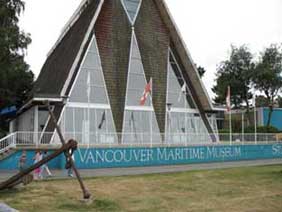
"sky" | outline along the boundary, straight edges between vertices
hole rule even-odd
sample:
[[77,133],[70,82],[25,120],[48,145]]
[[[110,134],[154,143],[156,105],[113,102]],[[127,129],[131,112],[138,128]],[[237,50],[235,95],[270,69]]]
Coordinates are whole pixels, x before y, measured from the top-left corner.
[[[272,43],[282,43],[282,0],[180,0],[165,0],[176,23],[179,29],[183,39],[194,61],[198,65],[203,66],[207,71],[203,80],[205,86],[210,96],[215,97],[211,90],[215,82],[216,66],[222,61],[227,59],[230,52],[230,45],[241,45],[246,44],[258,58],[260,50],[261,51]],[[57,40],[63,28],[82,0],[25,0],[26,6],[24,14],[21,16],[20,23],[22,30],[31,34],[32,42],[28,49],[28,53],[26,60],[31,66],[31,68],[37,77],[43,65],[49,52]]]

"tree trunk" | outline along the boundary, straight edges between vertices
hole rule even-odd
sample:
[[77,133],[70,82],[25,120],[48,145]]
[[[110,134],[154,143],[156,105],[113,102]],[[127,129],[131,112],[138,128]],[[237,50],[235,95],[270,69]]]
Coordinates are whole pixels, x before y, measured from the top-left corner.
[[270,127],[271,120],[273,111],[273,105],[271,105],[273,104],[269,105],[269,111],[268,116],[267,127]]
[[251,125],[250,124],[251,119],[250,112],[250,108],[249,104],[248,99],[245,99],[246,105],[247,120],[247,126]]

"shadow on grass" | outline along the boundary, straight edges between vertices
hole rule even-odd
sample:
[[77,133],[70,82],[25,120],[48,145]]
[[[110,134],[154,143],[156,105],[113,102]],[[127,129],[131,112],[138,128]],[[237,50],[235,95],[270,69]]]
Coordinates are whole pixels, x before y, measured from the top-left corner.
[[93,203],[88,205],[85,203],[76,204],[78,203],[75,201],[72,203],[64,203],[59,205],[57,209],[59,210],[72,211],[80,212],[81,211],[110,211],[121,211],[121,207],[115,202],[111,200],[105,199],[96,199]]

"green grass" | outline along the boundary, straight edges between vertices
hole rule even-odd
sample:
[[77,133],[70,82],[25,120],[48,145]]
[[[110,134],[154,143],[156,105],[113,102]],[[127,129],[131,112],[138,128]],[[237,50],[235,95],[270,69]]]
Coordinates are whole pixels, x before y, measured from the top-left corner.
[[67,211],[146,211],[215,211],[245,211],[249,212],[260,211],[265,212],[278,211],[282,211],[282,166],[267,166],[263,167],[254,167],[217,170],[207,171],[198,171],[170,174],[160,174],[139,176],[121,177],[113,177],[97,178],[85,180],[86,185],[94,196],[95,200],[89,206],[80,201],[81,197],[81,192],[76,180],[64,180],[37,182],[19,190],[12,190],[8,192],[0,193],[0,200],[23,212],[50,211],[62,212]]

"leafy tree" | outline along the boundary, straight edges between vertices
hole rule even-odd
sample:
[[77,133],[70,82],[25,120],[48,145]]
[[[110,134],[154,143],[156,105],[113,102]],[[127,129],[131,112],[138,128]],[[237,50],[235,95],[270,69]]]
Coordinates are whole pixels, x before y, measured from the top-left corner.
[[18,25],[19,17],[24,9],[24,2],[20,0],[1,0],[0,5],[0,109],[12,105],[20,106],[27,97],[28,93],[32,87],[34,75],[29,69],[29,65],[24,61],[26,50],[31,41],[30,35],[25,33],[21,31]]
[[[19,17],[24,9],[24,2],[20,0],[1,0],[0,3],[0,110],[8,106],[14,105],[20,107],[23,103],[27,97],[29,92],[32,88],[34,76],[32,72],[29,70],[29,66],[25,63],[24,59],[27,47],[31,42],[30,35],[25,33],[21,31],[18,25]],[[6,120],[2,117],[0,117],[0,136],[3,136],[8,129]]]
[[197,66],[197,69],[200,76],[202,78],[206,72],[205,68],[201,66]]
[[282,108],[282,97],[280,96],[278,96],[277,101],[278,107],[281,108]]
[[244,45],[239,47],[231,46],[231,53],[229,59],[220,63],[217,68],[216,80],[216,84],[212,90],[216,95],[214,100],[216,103],[225,104],[226,102],[226,95],[228,86],[232,87],[231,88],[231,103],[235,109],[241,108],[242,105],[246,105],[247,114],[248,116],[248,120],[250,120],[249,113],[250,108],[249,101],[252,97],[252,95],[250,91],[251,87],[251,79],[255,64],[253,61],[253,56],[248,47]]
[[282,70],[282,51],[280,45],[272,44],[262,52],[259,61],[256,65],[255,73],[254,73],[252,78],[255,88],[264,93],[266,97],[270,112],[269,111],[268,117],[267,126],[270,126],[274,103],[277,96],[282,86],[282,76],[281,78]]
[[266,97],[262,95],[260,95],[256,97],[256,107],[268,107],[269,105],[268,106],[268,101]]

